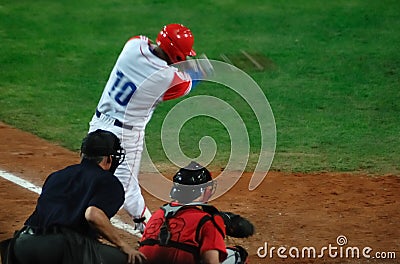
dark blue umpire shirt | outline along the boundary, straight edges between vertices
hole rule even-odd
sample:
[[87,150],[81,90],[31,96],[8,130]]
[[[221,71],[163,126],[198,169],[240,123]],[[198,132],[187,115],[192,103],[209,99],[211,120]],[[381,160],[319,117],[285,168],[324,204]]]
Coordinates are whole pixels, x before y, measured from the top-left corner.
[[120,182],[111,172],[103,170],[99,165],[92,161],[83,159],[80,164],[72,165],[49,175],[44,184],[36,206],[35,210],[25,223],[26,225],[38,228],[44,228],[54,226],[64,226],[90,237],[96,237],[97,235],[91,228],[85,218],[85,211],[90,206],[94,206],[100,209],[110,218],[116,214],[123,204],[124,200],[124,189]]

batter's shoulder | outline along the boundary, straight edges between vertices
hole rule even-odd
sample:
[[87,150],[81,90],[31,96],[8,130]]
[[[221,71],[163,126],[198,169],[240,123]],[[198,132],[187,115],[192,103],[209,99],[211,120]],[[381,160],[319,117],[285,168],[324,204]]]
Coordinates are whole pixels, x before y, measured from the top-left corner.
[[146,43],[151,44],[151,42],[147,36],[139,35],[135,36],[134,36],[129,39],[128,42],[131,41],[148,42]]

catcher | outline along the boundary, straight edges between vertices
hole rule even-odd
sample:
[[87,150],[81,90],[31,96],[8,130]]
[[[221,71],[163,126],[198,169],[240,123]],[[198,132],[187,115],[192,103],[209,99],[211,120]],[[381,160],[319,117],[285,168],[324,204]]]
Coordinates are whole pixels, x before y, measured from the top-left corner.
[[174,184],[169,195],[174,201],[163,206],[152,215],[146,227],[140,243],[139,251],[146,255],[148,263],[183,263],[187,264],[196,263],[234,263],[238,264],[247,263],[248,254],[242,246],[226,247],[224,239],[226,235],[243,238],[253,235],[254,227],[251,222],[237,214],[221,212],[207,202],[215,191],[216,185],[207,169],[195,162],[191,162],[188,166],[179,170],[173,178]]

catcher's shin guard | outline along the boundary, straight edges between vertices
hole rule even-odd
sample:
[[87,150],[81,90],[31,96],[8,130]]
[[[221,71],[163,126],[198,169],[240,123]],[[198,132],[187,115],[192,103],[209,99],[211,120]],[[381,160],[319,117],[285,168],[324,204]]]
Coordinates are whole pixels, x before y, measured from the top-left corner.
[[228,255],[225,261],[222,262],[222,264],[248,264],[249,262],[248,258],[248,254],[246,250],[243,247],[239,246],[236,246],[232,247],[227,247],[227,251]]

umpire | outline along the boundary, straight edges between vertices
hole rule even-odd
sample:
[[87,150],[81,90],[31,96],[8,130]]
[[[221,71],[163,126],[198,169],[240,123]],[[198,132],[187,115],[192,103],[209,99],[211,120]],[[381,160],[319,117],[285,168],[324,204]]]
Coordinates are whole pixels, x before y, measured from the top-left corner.
[[[120,182],[113,174],[118,165],[124,160],[125,154],[120,144],[120,140],[113,133],[102,130],[97,130],[88,134],[83,140],[81,148],[81,163],[67,167],[51,174],[46,180],[44,184],[34,212],[26,221],[24,227],[17,232],[12,242],[15,261],[20,264],[75,263],[83,263],[87,264],[94,263],[115,264],[124,263],[143,263],[145,259],[144,255],[130,246],[118,236],[109,219],[115,215],[123,204],[124,200],[124,191]],[[115,246],[107,245],[99,241],[100,236]]]

